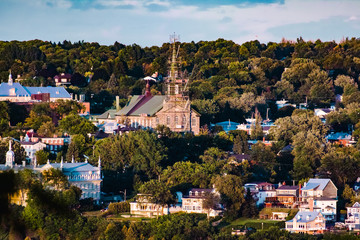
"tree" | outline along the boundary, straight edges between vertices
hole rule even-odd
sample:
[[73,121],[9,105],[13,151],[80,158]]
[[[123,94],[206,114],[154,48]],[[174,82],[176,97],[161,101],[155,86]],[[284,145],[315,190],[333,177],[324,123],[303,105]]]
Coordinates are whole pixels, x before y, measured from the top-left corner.
[[234,175],[230,175],[225,175],[221,176],[219,175],[212,180],[215,185],[216,190],[221,194],[221,201],[224,205],[226,209],[228,217],[235,218],[241,216],[241,207],[244,201],[244,190],[242,180],[240,177]]
[[170,191],[170,188],[164,183],[153,179],[148,182],[144,183],[140,188],[140,192],[145,194],[149,194],[148,199],[149,201],[154,203],[157,204],[162,207],[162,209],[161,213],[163,214],[163,209],[165,206],[169,206],[170,204],[175,203],[175,199],[173,195]]
[[250,135],[251,139],[258,140],[262,139],[264,135],[263,130],[261,125],[262,121],[262,119],[260,114],[257,110],[256,112],[255,117],[255,123],[251,125],[251,133]]
[[320,160],[324,154],[325,148],[325,139],[319,136],[319,131],[307,130],[309,131],[302,131],[296,134],[293,139],[293,144],[294,148],[292,152],[294,156],[294,163],[293,170],[292,174],[295,179],[300,180],[306,178],[313,177],[317,168],[320,166]]
[[60,99],[56,101],[56,106],[55,110],[58,115],[62,118],[70,114],[77,114],[84,110],[85,110],[85,106],[81,103],[76,101],[70,100],[64,100]]
[[255,218],[258,214],[258,210],[256,205],[256,201],[253,197],[251,193],[249,188],[247,188],[247,192],[245,197],[244,204],[243,202],[241,213],[242,217],[251,218]]
[[52,121],[47,121],[49,122],[43,122],[37,131],[37,132],[40,136],[47,137],[52,137],[57,134],[57,129]]
[[219,195],[216,194],[212,192],[205,192],[204,197],[202,201],[202,208],[206,210],[207,210],[207,215],[209,219],[210,215],[211,210],[215,209],[217,208],[219,203],[220,203],[220,199]]
[[341,151],[342,150],[337,151],[333,147],[321,158],[321,165],[319,170],[327,177],[330,177],[334,182],[336,186],[345,186],[346,183],[352,183],[357,179],[358,175],[358,170],[360,167],[360,159],[353,157],[351,151],[354,152],[354,149],[349,149],[350,151]]
[[61,129],[69,134],[78,134],[87,135],[87,134],[95,132],[96,128],[90,121],[76,114],[71,114],[60,120],[59,125]]
[[48,170],[46,170],[42,172],[42,178],[46,186],[47,185],[52,186],[57,190],[63,190],[67,188],[68,188],[69,184],[67,177],[64,175],[62,171],[58,169],[51,168]]
[[31,110],[28,118],[26,118],[25,122],[25,126],[31,128],[35,130],[35,131],[39,129],[42,124],[46,122],[52,121],[51,117],[45,114],[41,114],[34,112],[36,111]]
[[36,158],[37,164],[42,165],[42,164],[46,164],[46,163],[49,158],[49,153],[43,150],[38,150],[40,151],[35,152],[35,156]]

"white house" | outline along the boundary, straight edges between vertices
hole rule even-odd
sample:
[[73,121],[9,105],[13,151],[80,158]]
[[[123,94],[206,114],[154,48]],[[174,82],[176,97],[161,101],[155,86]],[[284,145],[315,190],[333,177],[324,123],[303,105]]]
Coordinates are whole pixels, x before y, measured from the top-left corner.
[[337,189],[333,182],[329,179],[319,179],[311,178],[308,182],[304,184],[304,187],[300,189],[300,204],[299,208],[303,210],[307,210],[313,208],[314,211],[321,212],[327,220],[334,221],[336,220],[337,198]]
[[246,190],[249,189],[253,197],[256,201],[257,206],[263,205],[265,203],[266,199],[267,198],[272,197],[276,197],[276,190],[274,185],[270,183],[264,182],[260,182],[262,183],[246,183],[244,186]]
[[345,220],[345,224],[348,228],[350,230],[356,231],[360,231],[360,204],[357,202],[350,207],[347,207],[347,219]]
[[25,149],[25,153],[28,160],[30,164],[33,164],[35,159],[35,154],[36,152],[44,149],[45,147],[46,149],[46,144],[45,144],[41,142],[32,142],[22,141],[21,143],[20,141],[21,147],[23,147]]
[[209,214],[209,216],[216,216],[220,215],[223,211],[223,208],[219,203],[216,208],[212,209],[209,212],[208,209],[203,209],[203,202],[206,197],[207,194],[214,194],[220,197],[220,194],[214,189],[209,189],[193,188],[189,190],[189,195],[182,197],[182,211],[189,213],[198,213]]
[[319,212],[299,211],[296,215],[292,220],[286,221],[285,226],[286,230],[292,232],[299,233],[303,233],[314,234],[323,233],[326,228],[326,221],[322,213]]

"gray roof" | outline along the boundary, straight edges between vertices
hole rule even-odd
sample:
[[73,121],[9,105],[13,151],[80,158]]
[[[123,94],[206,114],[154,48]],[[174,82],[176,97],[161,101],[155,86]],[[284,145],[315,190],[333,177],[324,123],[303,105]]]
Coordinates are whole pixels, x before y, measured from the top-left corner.
[[18,83],[12,83],[14,84],[10,85],[7,83],[1,83],[0,86],[0,96],[10,96],[9,93],[10,89],[15,88],[15,92],[16,96],[31,96],[31,94],[46,93],[50,93],[50,98],[71,98],[71,95],[66,91],[64,87],[49,87],[51,86],[45,87],[25,87]]
[[318,190],[324,190],[327,185],[331,180],[329,179],[319,179],[311,178],[301,190],[311,190],[316,188]]
[[297,185],[293,186],[289,185],[283,185],[279,187],[278,186],[278,190],[295,190],[299,189],[299,186]]
[[286,222],[293,222],[293,221],[295,218],[297,222],[305,222],[303,223],[309,222],[315,220],[315,219],[320,213],[321,215],[323,214],[319,212],[309,211],[305,211],[301,212],[298,212],[294,218]]
[[149,116],[152,116],[160,110],[162,109],[164,100],[165,100],[166,96],[162,95],[149,96],[141,95],[136,95],[134,96],[133,96],[125,107],[118,111],[115,115],[140,116],[138,115],[145,114]]
[[108,110],[102,114],[98,116],[97,115],[97,119],[115,119],[116,109],[112,109]]
[[[100,169],[97,167],[95,167],[90,164],[86,162],[80,162],[78,163],[63,163],[63,169],[62,167],[63,172],[84,172],[93,171],[97,171]],[[45,168],[49,165],[54,168],[60,168],[60,163],[51,163],[49,164],[40,165],[39,168]]]
[[11,85],[10,85],[7,83],[4,82],[0,84],[0,96],[10,96],[10,89],[15,88],[15,92],[16,96],[29,96],[31,95],[29,91],[24,87],[18,83],[14,83]]
[[48,86],[46,87],[25,87],[31,94],[46,93],[50,93],[50,98],[71,98],[71,95],[66,91],[64,87],[52,87]]

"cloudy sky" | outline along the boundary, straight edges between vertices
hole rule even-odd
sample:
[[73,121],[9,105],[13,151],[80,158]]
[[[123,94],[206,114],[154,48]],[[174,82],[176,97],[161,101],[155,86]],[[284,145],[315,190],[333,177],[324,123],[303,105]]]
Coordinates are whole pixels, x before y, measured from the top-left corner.
[[23,40],[38,39],[56,42],[66,40],[76,41],[81,40],[109,45],[116,41],[126,44],[136,43],[142,46],[160,45],[169,41],[169,35],[174,32],[180,35],[180,40],[185,42],[205,40],[214,40],[221,38],[232,40],[238,43],[256,39],[263,43],[271,41],[279,42],[283,38],[294,40],[300,36],[307,40],[313,40],[320,39],[324,41],[334,40],[339,41],[344,37],[360,37],[360,0],[224,0],[82,0],[0,0],[0,40]]

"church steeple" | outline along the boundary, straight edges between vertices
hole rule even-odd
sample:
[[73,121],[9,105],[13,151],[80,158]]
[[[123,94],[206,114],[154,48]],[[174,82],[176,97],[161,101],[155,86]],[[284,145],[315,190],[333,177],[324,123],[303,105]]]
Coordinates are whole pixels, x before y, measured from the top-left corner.
[[12,74],[11,73],[11,68],[9,71],[8,84],[11,85],[13,84]]
[[15,155],[13,151],[12,150],[12,143],[10,139],[9,142],[9,150],[6,154],[6,159],[5,166],[9,166],[10,168],[14,168],[13,167],[15,163]]

